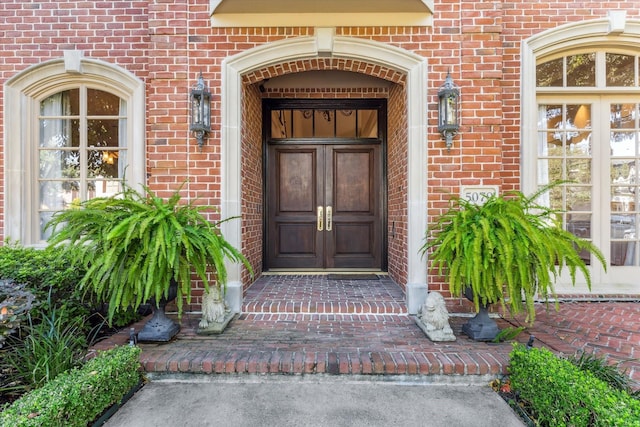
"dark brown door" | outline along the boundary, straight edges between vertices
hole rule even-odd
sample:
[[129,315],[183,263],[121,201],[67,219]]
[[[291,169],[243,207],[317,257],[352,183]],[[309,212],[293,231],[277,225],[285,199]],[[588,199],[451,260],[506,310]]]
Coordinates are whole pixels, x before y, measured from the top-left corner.
[[383,162],[380,144],[364,144],[344,145],[322,144],[297,145],[289,144],[274,144],[267,147],[267,225],[266,230],[267,268],[370,268],[381,269],[383,265],[383,222],[382,218],[384,197],[383,184]]

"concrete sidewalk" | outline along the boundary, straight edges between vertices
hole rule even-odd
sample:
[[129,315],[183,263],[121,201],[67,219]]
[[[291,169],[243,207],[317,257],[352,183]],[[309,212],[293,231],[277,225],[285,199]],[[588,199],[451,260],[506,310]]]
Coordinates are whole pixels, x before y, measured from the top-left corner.
[[347,376],[329,377],[315,375],[311,377],[297,376],[268,376],[246,375],[238,377],[199,376],[186,380],[154,379],[131,398],[105,425],[109,427],[194,426],[250,427],[263,426],[343,426],[356,427],[397,426],[448,427],[467,426],[482,427],[486,426],[519,427],[524,425],[520,419],[499,396],[487,386],[472,383],[436,384],[418,381],[415,377],[406,377],[405,381],[397,378],[392,381]]

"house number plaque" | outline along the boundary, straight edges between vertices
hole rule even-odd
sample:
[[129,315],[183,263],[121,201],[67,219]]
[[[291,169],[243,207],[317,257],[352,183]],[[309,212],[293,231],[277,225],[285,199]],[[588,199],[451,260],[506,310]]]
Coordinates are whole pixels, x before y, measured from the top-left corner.
[[461,193],[460,197],[474,204],[483,204],[489,197],[494,196],[498,194],[498,186],[461,186]]

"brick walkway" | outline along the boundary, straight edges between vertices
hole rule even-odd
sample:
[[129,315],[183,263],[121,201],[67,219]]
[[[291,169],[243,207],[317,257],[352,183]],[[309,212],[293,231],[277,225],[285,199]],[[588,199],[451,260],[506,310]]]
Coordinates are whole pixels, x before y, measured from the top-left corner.
[[[222,335],[203,337],[195,334],[199,316],[186,314],[182,320],[182,330],[174,342],[163,344],[142,344],[142,363],[147,372],[161,373],[294,374],[411,375],[434,376],[469,376],[481,380],[506,372],[511,344],[478,343],[470,340],[460,332],[465,318],[452,316],[451,324],[458,341],[449,343],[434,343],[429,340],[406,312],[403,291],[386,276],[380,276],[380,280],[328,280],[326,276],[314,275],[262,276],[247,290],[242,314],[236,317]],[[536,336],[535,345],[547,347],[557,352],[571,354],[580,349],[608,355],[612,362],[627,360],[623,365],[634,379],[640,381],[640,302],[583,303],[562,303],[560,312],[539,307],[536,326],[519,337],[520,342],[526,342],[530,333]],[[125,342],[129,334],[124,331],[119,335],[99,344],[99,348]],[[499,319],[500,328],[516,322]]]

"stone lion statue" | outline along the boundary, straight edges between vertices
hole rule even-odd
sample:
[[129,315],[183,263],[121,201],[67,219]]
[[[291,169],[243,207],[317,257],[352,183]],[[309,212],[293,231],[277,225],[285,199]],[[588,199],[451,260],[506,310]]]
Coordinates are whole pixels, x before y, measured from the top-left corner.
[[227,311],[226,304],[222,298],[220,290],[218,286],[211,286],[208,292],[204,292],[202,303],[202,317],[199,323],[199,328],[206,329],[210,324],[224,321]]
[[424,324],[422,328],[432,341],[454,341],[455,337],[448,321],[449,316],[444,298],[439,292],[429,292],[425,301],[418,315],[418,319]]

